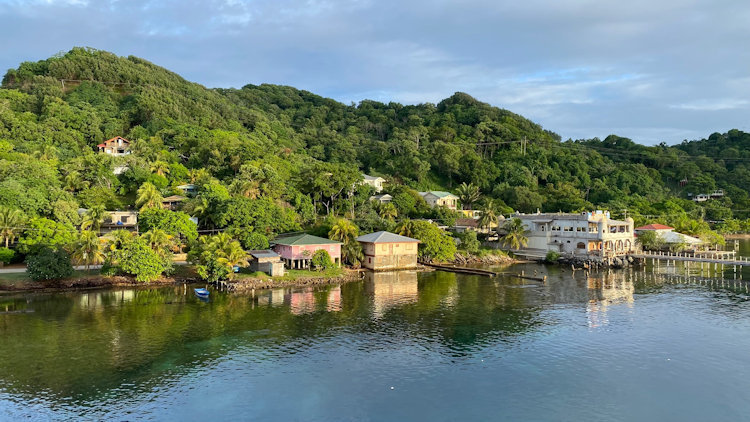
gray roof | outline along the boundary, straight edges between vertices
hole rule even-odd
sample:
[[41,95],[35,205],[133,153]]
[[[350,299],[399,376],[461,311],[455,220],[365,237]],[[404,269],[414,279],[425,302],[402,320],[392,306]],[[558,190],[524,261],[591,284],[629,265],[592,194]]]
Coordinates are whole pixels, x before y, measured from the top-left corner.
[[381,177],[377,176],[370,176],[366,174],[363,174],[364,180],[369,180],[374,181],[379,179],[386,180]]
[[385,231],[378,231],[380,232],[371,233],[366,235],[360,236],[355,240],[366,243],[403,243],[407,242],[416,243],[420,242],[419,240],[399,235]]
[[272,250],[250,250],[252,251],[248,251],[248,254],[255,258],[276,258],[280,256]]

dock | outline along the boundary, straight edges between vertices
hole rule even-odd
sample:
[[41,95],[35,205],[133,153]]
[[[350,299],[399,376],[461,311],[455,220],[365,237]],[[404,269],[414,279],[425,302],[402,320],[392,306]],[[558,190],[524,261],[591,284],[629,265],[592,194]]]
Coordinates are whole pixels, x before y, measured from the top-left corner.
[[750,258],[744,257],[737,257],[735,251],[708,251],[673,253],[675,252],[656,252],[644,251],[636,254],[630,254],[633,258],[646,260],[650,259],[655,262],[660,261],[678,261],[688,263],[696,263],[721,265],[730,266],[750,266]]
[[423,265],[440,270],[463,274],[487,276],[488,277],[505,276],[544,282],[548,278],[545,276],[540,277],[532,276],[528,276],[523,273],[519,274],[509,273],[500,273],[482,269],[450,266],[427,263],[423,263]]

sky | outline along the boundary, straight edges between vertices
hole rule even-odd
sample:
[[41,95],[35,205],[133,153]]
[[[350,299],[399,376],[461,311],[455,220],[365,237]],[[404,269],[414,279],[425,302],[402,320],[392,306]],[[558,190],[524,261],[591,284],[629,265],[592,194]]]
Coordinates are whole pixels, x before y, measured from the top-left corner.
[[676,143],[735,128],[750,132],[750,0],[461,0],[201,0],[0,0],[0,71],[17,67],[20,62],[44,59],[78,45],[144,58],[208,87],[240,87],[246,84],[270,83],[288,85],[348,103],[368,99],[409,104],[436,103],[460,90],[480,100],[518,113],[561,135],[563,139],[602,138],[614,133],[644,144]]

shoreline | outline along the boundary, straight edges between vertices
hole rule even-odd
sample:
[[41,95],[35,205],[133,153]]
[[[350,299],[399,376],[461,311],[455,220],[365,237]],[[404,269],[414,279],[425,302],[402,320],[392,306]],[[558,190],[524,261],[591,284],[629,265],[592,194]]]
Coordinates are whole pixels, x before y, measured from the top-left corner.
[[[133,277],[125,276],[115,276],[93,275],[92,276],[72,278],[53,283],[45,283],[33,281],[26,281],[16,284],[0,285],[0,295],[24,293],[56,293],[113,288],[142,288],[163,287],[182,284],[211,284],[200,280],[193,276],[178,276],[162,277],[150,283],[136,282]],[[279,279],[255,277],[238,280],[229,281],[224,284],[229,292],[236,293],[251,292],[255,290],[281,288],[288,288],[342,284],[363,280],[367,271],[361,268],[357,269],[344,268],[341,275],[335,276],[307,276],[294,279]],[[526,262],[504,255],[495,255],[489,254],[481,257],[474,255],[457,253],[454,259],[446,263],[457,265],[481,264],[488,265],[511,265]],[[421,272],[430,272],[436,270],[421,265],[414,271]]]
[[723,236],[727,240],[737,240],[750,239],[750,233],[740,233],[736,234],[729,234]]

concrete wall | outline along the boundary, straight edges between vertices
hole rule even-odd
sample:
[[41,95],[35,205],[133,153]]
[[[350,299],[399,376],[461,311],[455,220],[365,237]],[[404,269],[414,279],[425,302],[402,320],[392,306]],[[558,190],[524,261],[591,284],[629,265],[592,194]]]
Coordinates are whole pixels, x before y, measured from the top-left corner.
[[362,243],[364,258],[362,265],[365,268],[373,270],[400,269],[408,269],[417,267],[417,262],[418,244],[413,242],[395,243],[375,243]]

